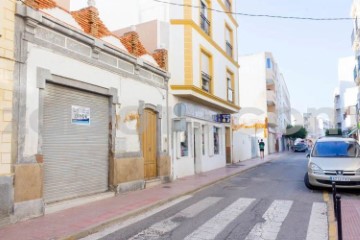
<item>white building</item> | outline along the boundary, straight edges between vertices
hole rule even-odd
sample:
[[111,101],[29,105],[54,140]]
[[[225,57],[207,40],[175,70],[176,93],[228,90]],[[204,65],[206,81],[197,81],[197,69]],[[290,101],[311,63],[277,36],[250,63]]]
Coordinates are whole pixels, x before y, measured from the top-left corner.
[[338,64],[338,86],[334,92],[334,106],[335,110],[334,115],[334,122],[336,123],[336,127],[341,130],[345,135],[349,133],[355,128],[356,130],[356,106],[357,102],[358,88],[354,82],[353,73],[355,62],[354,57],[347,57],[345,58],[340,58]]
[[21,46],[15,55],[16,63],[16,80],[14,86],[14,136],[16,148],[13,167],[16,181],[14,185],[15,192],[13,210],[13,221],[43,214],[47,206],[55,202],[110,191],[125,191],[145,188],[152,179],[168,181],[170,177],[168,94],[168,84],[169,74],[166,69],[166,50],[158,50],[153,53],[146,51],[134,31],[119,37],[113,35],[102,22],[95,6],[91,5],[85,8],[72,12],[65,10],[69,5],[69,1],[61,1],[61,8],[55,0],[27,0],[16,4],[16,43]]
[[[230,114],[239,111],[238,77],[237,46],[237,22],[231,14],[225,13],[236,9],[237,1],[221,0],[216,1],[208,0],[197,1],[193,0],[181,0],[173,2],[180,5],[174,5],[152,1],[139,0],[134,2],[139,10],[136,14],[138,19],[130,23],[128,28],[118,30],[114,33],[121,34],[132,28],[136,29],[148,49],[154,49],[160,46],[169,50],[169,70],[171,77],[169,84],[171,95],[169,101],[170,107],[174,108],[174,114],[171,118],[172,128],[172,151],[173,177],[177,178],[203,172],[222,167],[232,162],[232,134],[230,119]],[[225,12],[213,12],[210,8],[221,10]],[[193,5],[196,7],[184,7],[180,4]]]
[[239,70],[240,97],[241,109],[239,113],[235,115],[234,126],[234,147],[239,150],[234,153],[234,160],[239,161],[258,156],[258,140],[264,139],[266,145],[265,154],[273,153],[284,149],[285,141],[283,141],[283,134],[285,134],[286,127],[290,122],[290,97],[283,77],[271,53],[265,52],[263,53],[239,57],[239,62],[241,66]]
[[[351,37],[352,43],[352,47],[354,52],[354,56],[355,62],[353,70],[353,78],[358,88],[360,87],[360,25],[359,27],[360,19],[360,0],[353,0],[352,6],[351,9],[351,17],[355,19],[353,22],[353,29]],[[358,90],[357,99],[356,103],[357,107],[356,112],[356,124],[357,128],[360,128],[360,99],[359,88]],[[359,139],[360,141],[360,134],[358,134]]]

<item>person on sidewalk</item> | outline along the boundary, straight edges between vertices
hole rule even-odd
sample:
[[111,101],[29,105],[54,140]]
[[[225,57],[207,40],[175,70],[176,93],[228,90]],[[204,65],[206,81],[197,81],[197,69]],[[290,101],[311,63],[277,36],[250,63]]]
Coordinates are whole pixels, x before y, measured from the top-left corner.
[[263,159],[264,159],[264,152],[265,142],[264,144],[263,139],[260,140],[262,141],[258,141],[259,145],[260,153],[260,158]]

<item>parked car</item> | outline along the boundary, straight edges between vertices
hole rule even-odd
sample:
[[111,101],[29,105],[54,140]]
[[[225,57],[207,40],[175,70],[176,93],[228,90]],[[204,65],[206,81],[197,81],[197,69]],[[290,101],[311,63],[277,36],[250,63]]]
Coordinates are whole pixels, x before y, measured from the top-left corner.
[[306,152],[308,149],[307,144],[303,142],[300,142],[295,145],[293,147],[294,152]]
[[325,137],[317,140],[312,150],[307,156],[309,158],[308,163],[307,172],[304,177],[305,184],[309,189],[313,189],[315,187],[331,187],[333,181],[338,188],[356,188],[360,189],[360,147],[357,141],[351,138],[331,137]]

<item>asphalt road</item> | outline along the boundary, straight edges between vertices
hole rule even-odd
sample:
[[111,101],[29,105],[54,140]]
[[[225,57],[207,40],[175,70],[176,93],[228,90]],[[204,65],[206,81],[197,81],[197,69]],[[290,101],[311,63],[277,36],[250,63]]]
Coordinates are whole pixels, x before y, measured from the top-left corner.
[[190,196],[185,196],[175,201],[136,218],[111,227],[85,239],[179,239],[244,239],[248,240],[269,239],[298,240],[317,240],[328,239],[327,210],[322,191],[311,191],[305,187],[303,180],[306,169],[307,160],[304,153],[295,153],[264,164],[207,188]]

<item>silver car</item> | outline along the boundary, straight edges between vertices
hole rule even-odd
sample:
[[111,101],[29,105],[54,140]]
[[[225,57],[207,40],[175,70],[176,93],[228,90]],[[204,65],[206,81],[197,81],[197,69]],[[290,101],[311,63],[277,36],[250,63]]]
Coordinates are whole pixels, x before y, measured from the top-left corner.
[[357,141],[351,138],[331,137],[325,137],[317,140],[311,152],[307,155],[309,159],[307,173],[305,174],[304,181],[306,186],[311,189],[315,187],[331,187],[333,181],[338,188],[360,188],[360,147]]

